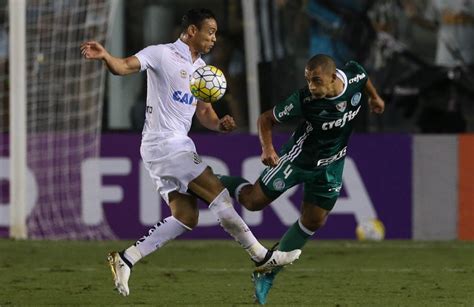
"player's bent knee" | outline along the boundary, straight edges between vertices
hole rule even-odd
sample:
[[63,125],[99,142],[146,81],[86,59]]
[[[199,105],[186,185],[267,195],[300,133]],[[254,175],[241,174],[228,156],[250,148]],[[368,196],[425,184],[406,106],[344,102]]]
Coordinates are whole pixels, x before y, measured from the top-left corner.
[[195,228],[197,226],[198,222],[198,217],[175,217],[176,219],[187,227],[188,227],[191,229]]
[[247,210],[252,211],[260,211],[270,204],[272,200],[265,196],[262,192],[257,190],[253,187],[249,186],[249,188],[242,191],[242,192],[239,196],[239,203],[241,203]]
[[192,229],[197,226],[199,218],[199,214],[198,211],[188,212],[190,211],[182,212],[177,211],[179,212],[174,211],[172,215],[180,222],[186,226]]
[[319,229],[325,225],[327,218],[327,216],[321,217],[317,217],[305,218],[303,215],[302,220],[302,224],[307,228],[312,231],[315,231]]
[[241,199],[241,203],[247,210],[252,211],[258,211],[263,210],[266,206],[267,204],[265,203],[253,200],[250,198],[243,198],[245,199]]

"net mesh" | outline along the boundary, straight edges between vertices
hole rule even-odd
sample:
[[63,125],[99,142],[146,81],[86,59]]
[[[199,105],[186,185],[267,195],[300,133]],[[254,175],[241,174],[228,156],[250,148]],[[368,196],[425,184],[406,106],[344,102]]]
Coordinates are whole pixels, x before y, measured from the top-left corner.
[[[99,156],[100,144],[100,134],[105,71],[100,61],[87,61],[81,58],[79,47],[84,40],[95,40],[105,44],[109,22],[111,5],[109,0],[72,0],[66,1],[44,0],[28,0],[26,16],[27,84],[27,160],[28,168],[34,178],[28,185],[30,209],[27,221],[28,237],[33,238],[68,239],[109,239],[115,237],[106,223],[94,226],[85,225],[81,216],[82,209],[81,188],[81,163],[86,159]],[[8,142],[7,138],[8,124],[7,116],[8,112],[8,78],[7,67],[0,67],[0,81],[1,124],[0,154],[8,155]],[[1,27],[8,32],[7,1],[3,1],[0,13],[6,18],[1,19]]]

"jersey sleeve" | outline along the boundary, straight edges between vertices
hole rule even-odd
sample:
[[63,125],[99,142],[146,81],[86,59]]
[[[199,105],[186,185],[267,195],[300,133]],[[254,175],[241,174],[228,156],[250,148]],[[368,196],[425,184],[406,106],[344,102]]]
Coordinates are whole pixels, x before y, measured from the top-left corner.
[[347,71],[354,75],[354,78],[351,78],[348,80],[350,84],[354,82],[358,84],[360,86],[364,86],[367,82],[369,79],[368,73],[367,72],[358,62],[354,61],[351,61],[347,62],[345,67],[345,71]]
[[273,109],[273,115],[276,121],[280,123],[287,121],[296,117],[301,117],[300,91],[296,91],[290,96],[285,100],[276,105]]
[[369,76],[368,75],[366,71],[358,62],[354,61],[349,61],[348,63],[347,61],[346,68],[347,68],[351,70],[357,74],[364,74],[365,76]]
[[163,51],[163,47],[160,45],[156,45],[152,46],[149,46],[143,49],[134,55],[138,58],[141,66],[140,71],[142,71],[146,70],[150,68],[157,68],[161,66],[161,62]]

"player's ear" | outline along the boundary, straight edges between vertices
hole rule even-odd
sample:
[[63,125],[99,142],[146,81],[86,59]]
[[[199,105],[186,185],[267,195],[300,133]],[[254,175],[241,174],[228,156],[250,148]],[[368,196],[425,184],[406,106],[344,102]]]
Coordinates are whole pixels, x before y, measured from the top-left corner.
[[193,37],[198,31],[197,27],[194,25],[189,25],[187,29],[187,33],[189,37]]

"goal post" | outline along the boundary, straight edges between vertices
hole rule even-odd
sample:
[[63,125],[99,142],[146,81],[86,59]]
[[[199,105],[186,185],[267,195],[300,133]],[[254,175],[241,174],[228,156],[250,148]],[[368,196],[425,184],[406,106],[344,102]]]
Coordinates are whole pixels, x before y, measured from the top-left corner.
[[[102,62],[85,60],[80,54],[80,44],[87,40],[94,40],[106,45],[110,34],[110,26],[117,0],[82,0],[62,1],[40,0],[0,0],[0,39],[8,32],[8,65],[4,69],[2,47],[0,43],[0,140],[0,164],[6,166],[0,174],[5,173],[5,168],[9,168],[9,189],[6,197],[2,177],[0,183],[0,229],[5,226],[5,207],[10,215],[7,224],[9,236],[16,239],[30,238],[35,239],[112,239],[116,237],[105,220],[97,225],[90,225],[83,221],[82,210],[84,203],[81,187],[83,181],[81,164],[85,161],[99,157],[106,70]],[[8,91],[1,90],[8,87]]]
[[26,0],[9,0],[8,4],[9,10],[9,73],[10,83],[9,94],[10,116],[9,131],[10,153],[10,238],[23,239],[27,238],[26,215],[26,197],[27,193],[26,180],[26,128],[27,124],[26,115],[26,9]]

